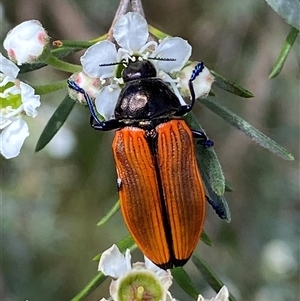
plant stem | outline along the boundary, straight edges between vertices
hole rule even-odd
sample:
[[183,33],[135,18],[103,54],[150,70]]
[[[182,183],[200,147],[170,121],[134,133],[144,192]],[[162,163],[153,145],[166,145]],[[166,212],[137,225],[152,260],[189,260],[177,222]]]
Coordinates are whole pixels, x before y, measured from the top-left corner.
[[56,57],[52,55],[50,55],[45,61],[47,64],[52,66],[59,70],[72,73],[77,73],[75,72],[81,71],[82,67],[75,64],[68,63],[63,61]]
[[145,19],[145,16],[143,8],[141,1],[142,0],[131,0],[131,7],[133,12],[137,12],[143,16]]

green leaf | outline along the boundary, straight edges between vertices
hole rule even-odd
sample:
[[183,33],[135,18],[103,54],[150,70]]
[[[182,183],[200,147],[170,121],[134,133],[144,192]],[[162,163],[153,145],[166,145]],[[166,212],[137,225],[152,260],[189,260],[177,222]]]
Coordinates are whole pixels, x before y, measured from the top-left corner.
[[[121,252],[123,253],[127,250],[125,249],[130,249],[132,252],[137,247],[131,235],[129,235],[122,239],[118,242],[116,244]],[[98,254],[93,258],[93,261],[99,261],[102,254],[102,253]]]
[[104,224],[118,211],[120,207],[120,204],[119,199],[108,212],[97,224],[97,226],[100,226]]
[[56,110],[52,116],[49,120],[42,133],[37,143],[35,150],[37,152],[44,148],[51,140],[55,135],[64,123],[72,110],[75,104],[75,101],[71,99],[67,94],[66,96]]
[[40,95],[44,95],[61,89],[66,87],[66,80],[62,80],[60,81],[54,82],[50,84],[43,85],[37,86],[32,86],[34,89],[36,94]]
[[[94,291],[106,278],[107,277],[102,274],[102,272],[98,272],[88,283],[75,297],[70,300],[73,301],[80,301],[82,300]],[[131,251],[135,249],[137,247],[136,246],[131,236],[127,236],[118,242],[117,245],[121,252],[124,253],[128,247]],[[102,253],[93,258],[94,261],[99,261],[102,254]]]
[[[219,162],[213,147],[205,147],[196,143],[196,151],[200,164],[200,168],[201,174],[206,174],[210,185],[217,195],[223,195],[225,190],[225,180],[220,163]],[[200,131],[204,132],[202,128],[195,117],[193,113],[189,113],[185,118],[186,122],[187,122],[191,129]]]
[[74,73],[78,72],[82,70],[82,66],[66,62],[63,60],[53,55],[49,55],[45,60],[45,63],[57,69],[58,70],[71,73]]
[[280,72],[281,71],[289,53],[296,39],[299,32],[297,29],[292,27],[283,45],[280,53],[269,75],[269,78],[273,78],[277,76]]
[[[75,52],[81,50],[81,48],[76,49],[67,47],[65,48],[60,48],[51,50],[51,53],[56,57],[61,59],[66,56]],[[38,62],[40,63],[27,64],[23,64],[19,67],[20,69],[20,73],[25,73],[40,69],[48,65],[44,62]]]
[[106,278],[106,276],[104,276],[102,272],[98,272],[89,282],[76,296],[71,299],[71,301],[80,301],[82,300],[96,289]]
[[171,36],[163,32],[151,25],[148,25],[148,29],[150,33],[158,39],[162,39],[161,40],[167,37],[169,37]]
[[231,186],[231,182],[230,184],[226,179],[225,184],[225,191],[231,192],[235,190],[234,189],[232,185]]
[[236,84],[226,79],[212,70],[210,70],[215,79],[214,84],[220,88],[226,91],[241,97],[248,98],[254,97],[254,96],[251,92]]
[[54,45],[58,47],[57,49],[67,48],[76,49],[84,49],[89,47],[96,43],[95,42],[89,41],[71,40],[56,40],[58,41],[54,41]]
[[293,155],[289,153],[286,149],[279,145],[274,141],[258,130],[241,118],[226,108],[208,99],[200,99],[201,103],[202,103],[208,108],[215,113],[248,136],[255,142],[264,148],[268,150],[274,154],[286,160],[294,160]]
[[213,245],[212,241],[205,231],[203,230],[201,234],[201,238],[200,236],[201,241],[205,243],[206,245],[211,246]]
[[[225,219],[229,222],[231,220],[231,216],[229,208],[225,198],[223,195],[225,191],[225,178],[222,171],[221,166],[214,151],[213,147],[204,147],[201,145],[196,144],[196,154],[198,161],[199,168],[207,191],[210,197],[214,204],[214,208],[220,218]],[[196,119],[192,113],[190,113],[184,118],[192,129],[203,131],[203,130]]]
[[[208,187],[206,184],[206,189],[209,196],[209,202],[217,214],[221,219],[226,219],[227,223],[231,221],[231,215],[229,207],[227,202],[224,196],[217,195],[211,188],[208,184]],[[202,176],[205,183],[209,180],[207,180],[207,175],[204,173],[203,172]]]
[[299,0],[265,0],[277,14],[281,16],[288,24],[297,29],[300,30],[300,4]]
[[130,251],[132,251],[136,249],[137,247],[131,235],[128,235],[128,236],[122,239],[118,242],[117,241],[117,245],[121,252],[123,253],[127,250],[125,249],[130,249]]
[[171,270],[173,278],[175,279],[178,284],[186,293],[192,297],[192,298],[197,299],[198,295],[199,295],[198,291],[195,287],[186,271],[181,267],[178,267]]
[[[195,255],[193,255],[192,260],[193,262],[201,273],[206,281],[215,291],[217,293],[224,285],[220,279],[208,266],[199,256]],[[232,301],[236,301],[235,297],[230,293],[229,300]]]

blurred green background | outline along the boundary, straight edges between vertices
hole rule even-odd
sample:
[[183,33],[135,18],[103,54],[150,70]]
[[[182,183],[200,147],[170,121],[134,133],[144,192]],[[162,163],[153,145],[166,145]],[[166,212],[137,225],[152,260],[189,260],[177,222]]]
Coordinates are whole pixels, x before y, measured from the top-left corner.
[[[290,28],[264,1],[250,0],[246,1],[232,0],[223,1],[197,0],[143,1],[147,21],[152,25],[173,36],[180,36],[188,40],[193,47],[193,59],[204,61],[209,68],[250,90],[256,97],[251,99],[243,99],[215,88],[217,100],[287,149],[295,156],[295,161],[284,161],[261,148],[240,132],[200,104],[195,106],[194,112],[209,136],[215,143],[215,148],[227,179],[234,188],[233,192],[225,194],[233,216],[230,224],[219,219],[209,206],[204,228],[215,244],[210,248],[200,242],[196,251],[204,258],[238,299],[246,301],[299,301],[299,110],[299,37],[293,48],[281,73],[277,78],[270,80],[268,76]],[[2,301],[17,301],[21,300],[38,301],[69,300],[81,290],[97,272],[97,264],[92,258],[128,233],[119,212],[107,224],[96,228],[97,223],[117,200],[116,175],[111,150],[113,132],[103,133],[92,130],[89,125],[89,113],[81,106],[77,104],[63,128],[51,143],[39,153],[34,152],[37,140],[49,118],[65,95],[66,91],[60,91],[43,97],[38,116],[33,120],[26,119],[30,124],[31,135],[26,141],[20,156],[12,160],[1,159],[1,246],[0,295]],[[66,39],[87,40],[106,33],[109,28],[118,4],[118,0],[89,0],[81,1],[51,0],[5,0],[0,3],[1,24],[1,42],[9,29],[24,20],[39,19],[53,39]],[[50,66],[21,77],[36,85],[67,78],[67,74],[56,72]],[[201,293],[207,298],[215,295],[190,261],[185,267]],[[98,300],[109,295],[107,281],[85,300]],[[172,291],[178,300],[192,300],[174,283]],[[133,253],[133,259],[142,259],[138,250]],[[79,55],[68,58],[72,62],[78,62]]]

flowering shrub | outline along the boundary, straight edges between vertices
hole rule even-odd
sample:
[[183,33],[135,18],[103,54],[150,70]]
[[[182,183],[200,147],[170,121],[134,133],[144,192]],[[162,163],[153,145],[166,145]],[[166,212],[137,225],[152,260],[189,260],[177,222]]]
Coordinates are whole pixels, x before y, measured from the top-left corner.
[[[86,104],[85,93],[91,98],[101,119],[108,121],[114,119],[117,100],[124,85],[122,73],[127,63],[139,60],[150,60],[155,67],[158,78],[165,82],[175,94],[183,106],[187,104],[191,96],[190,79],[198,62],[191,61],[192,47],[187,41],[179,37],[170,37],[165,35],[160,40],[150,31],[146,20],[142,15],[135,11],[120,15],[112,27],[112,34],[108,39],[101,37],[92,42],[56,41],[51,45],[49,36],[39,21],[32,20],[23,22],[8,33],[4,43],[8,58],[1,54],[0,79],[0,99],[1,103],[0,124],[0,154],[8,159],[18,156],[26,138],[29,134],[27,117],[37,117],[37,108],[41,105],[39,91],[45,94],[67,87],[66,80],[41,87],[33,87],[18,79],[20,68],[34,70],[44,65],[51,65],[55,68],[70,73],[69,78],[81,88],[84,93],[79,93],[73,89],[68,89],[68,95],[49,121],[38,142],[37,150],[41,150],[53,137],[63,124],[74,105],[74,100]],[[84,291],[89,293],[103,280],[104,275],[113,277],[110,287],[110,297],[114,300],[175,300],[170,293],[170,286],[175,279],[196,301],[208,301],[199,294],[198,290],[184,270],[162,270],[145,258],[145,262],[132,264],[129,250],[124,257],[115,245],[103,253],[99,263],[99,275],[93,283],[92,288],[88,287]],[[253,97],[252,93],[225,79],[205,66],[193,83],[195,96],[203,104],[250,137],[253,140],[265,148],[287,160],[294,159],[291,154],[229,110],[205,97],[212,93],[211,89],[213,84],[233,94],[244,97]],[[216,204],[214,208],[222,212],[222,218],[230,220],[230,212],[224,196],[225,188],[225,180],[219,163],[213,150],[202,149],[200,159],[206,187],[209,196],[208,201]],[[208,283],[219,293],[210,301],[228,301],[230,297],[227,287],[223,286],[215,274],[203,264],[199,269],[206,279],[218,279],[213,283]],[[63,59],[70,49],[77,52],[78,48],[87,48],[80,60],[81,65],[75,65],[65,62]],[[193,128],[200,129],[198,123],[189,115],[184,117]],[[202,240],[209,244],[209,238],[203,234]]]

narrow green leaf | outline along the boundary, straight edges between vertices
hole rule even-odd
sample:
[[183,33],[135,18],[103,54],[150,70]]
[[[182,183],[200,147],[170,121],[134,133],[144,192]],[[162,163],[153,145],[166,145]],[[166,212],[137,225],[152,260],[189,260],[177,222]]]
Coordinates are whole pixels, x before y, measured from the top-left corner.
[[[212,147],[207,148],[196,144],[196,154],[198,161],[199,168],[207,191],[211,200],[213,201],[213,206],[220,218],[225,219],[229,222],[231,220],[231,216],[229,208],[225,198],[223,195],[225,191],[225,178],[222,171],[221,166],[214,151]],[[184,118],[192,129],[203,131],[200,125],[192,113],[190,113]]]
[[181,267],[178,267],[171,270],[173,278],[175,279],[178,284],[186,293],[192,297],[192,298],[197,299],[198,295],[199,295],[198,291],[192,282],[189,276],[185,270]]
[[23,64],[18,68],[20,68],[20,72],[19,72],[20,74],[29,72],[40,69],[46,66],[48,64],[44,63],[35,63],[31,64],[27,63],[29,64],[25,63],[27,64]]
[[171,36],[163,32],[151,25],[148,25],[148,29],[150,33],[158,39],[163,39],[167,37],[169,37]]
[[213,245],[212,241],[205,231],[202,231],[200,239],[202,239],[200,240],[206,244],[206,245],[211,246]]
[[300,4],[299,0],[265,0],[277,14],[281,16],[288,24],[300,30]]
[[128,235],[128,236],[122,239],[118,242],[117,241],[117,245],[121,252],[123,253],[127,250],[125,249],[130,249],[130,251],[132,251],[136,249],[137,247],[131,235]]
[[226,108],[208,99],[200,99],[201,103],[202,103],[208,108],[215,113],[248,136],[255,142],[264,148],[268,150],[274,154],[277,155],[285,160],[294,160],[293,155],[289,153],[286,149],[279,145],[274,141],[258,130],[241,118]]
[[231,186],[231,182],[230,184],[226,179],[225,184],[225,191],[231,192],[235,190],[234,189],[232,185]]
[[225,191],[225,179],[222,171],[221,166],[218,160],[215,152],[213,148],[206,148],[200,145],[196,145],[197,158],[199,159],[201,170],[200,168],[201,173],[206,175],[207,179],[211,184],[210,186],[217,195],[223,195]]
[[61,49],[62,47],[69,48],[77,49],[78,48],[83,49],[87,48],[91,46],[96,43],[91,41],[87,41],[71,40],[56,40],[58,41],[54,41],[54,45],[57,46],[57,44],[62,44],[56,49]]
[[[82,300],[94,291],[106,278],[102,273],[103,272],[99,272],[89,282],[76,296],[71,299],[71,301],[80,301]],[[131,236],[129,235],[121,240],[117,243],[116,244],[122,253],[124,253],[128,247],[131,251],[135,249],[137,247],[136,246]],[[94,261],[99,261],[102,254],[102,253],[93,258]]]
[[51,140],[55,135],[64,123],[72,110],[75,104],[75,101],[71,99],[67,94],[66,96],[56,110],[52,116],[49,120],[42,133],[37,143],[35,151],[37,152],[44,148]]
[[[130,249],[132,251],[137,247],[131,235],[129,235],[122,239],[118,242],[116,244],[121,252],[123,253],[127,250],[125,249]],[[99,261],[102,254],[102,253],[98,254],[93,258],[93,261]]]
[[104,224],[118,211],[120,207],[120,204],[119,199],[108,212],[97,224],[97,226],[100,226]]
[[98,272],[90,281],[76,296],[71,299],[71,301],[80,301],[82,300],[96,289],[106,278],[106,276],[104,276],[102,272]]
[[[202,145],[196,144],[196,150],[197,156],[200,162],[200,167],[201,174],[203,173],[207,175],[207,178],[213,190],[218,195],[223,195],[225,190],[225,180],[220,163],[219,162],[213,147],[203,147]],[[202,128],[195,117],[193,113],[190,113],[184,117],[191,129],[196,130],[202,131],[204,132]]]
[[39,95],[44,95],[61,89],[66,87],[66,79],[59,81],[51,83],[51,84],[37,86],[33,86],[34,90],[35,88],[35,93]]
[[74,73],[78,72],[82,70],[82,66],[66,62],[59,58],[53,55],[49,55],[45,60],[46,63],[51,66],[57,69],[65,72]]
[[292,27],[283,45],[280,53],[269,75],[269,78],[273,78],[279,75],[280,71],[281,71],[289,53],[296,39],[299,32],[299,30],[295,28]]
[[241,97],[248,98],[254,97],[254,96],[251,92],[236,84],[226,79],[212,70],[210,70],[210,71],[215,78],[214,84],[220,88],[226,91]]
[[217,214],[221,219],[225,219],[228,223],[231,221],[231,215],[229,207],[224,195],[220,196],[216,194],[208,187],[207,191],[209,195],[209,202]]
[[[194,263],[203,276],[206,281],[215,291],[215,292],[219,292],[219,291],[224,285],[220,279],[208,266],[199,256],[195,255],[193,255],[192,258],[193,263]],[[229,300],[232,301],[236,301],[236,299],[230,292]]]
[[[73,49],[75,48],[61,47],[63,48],[59,48],[51,50],[51,54],[52,54],[56,57],[61,59],[68,55],[80,50],[81,50],[81,48]],[[25,73],[40,69],[48,65],[44,62],[38,62],[40,63],[26,64],[22,64],[20,67],[20,73]]]

